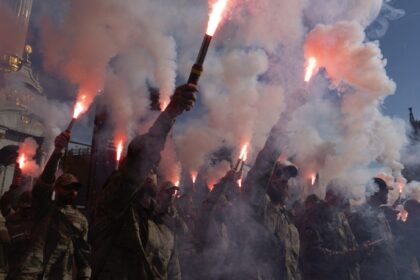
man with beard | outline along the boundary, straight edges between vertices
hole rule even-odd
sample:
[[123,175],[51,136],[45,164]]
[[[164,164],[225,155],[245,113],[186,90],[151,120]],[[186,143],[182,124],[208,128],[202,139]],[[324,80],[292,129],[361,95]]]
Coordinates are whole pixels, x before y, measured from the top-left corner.
[[381,178],[374,178],[367,186],[367,202],[359,208],[357,212],[350,215],[349,222],[356,239],[359,244],[372,243],[377,243],[372,253],[363,260],[360,265],[360,275],[362,280],[394,280],[398,279],[396,264],[394,238],[391,229],[385,216],[380,206],[386,204],[388,200],[388,193],[390,188]]
[[[86,218],[73,205],[82,186],[73,175],[66,173],[55,180],[55,174],[64,149],[68,143],[70,136],[68,132],[64,132],[55,138],[55,148],[32,191],[32,202],[33,222],[28,249],[24,254],[16,269],[9,274],[9,279],[70,279],[74,278],[81,279],[90,279],[90,267],[88,261],[90,249],[86,241],[87,237],[88,225]],[[55,194],[55,200],[52,200],[53,190]]]
[[119,170],[115,172],[105,185],[97,202],[91,235],[93,250],[93,278],[102,280],[113,279],[129,280],[134,279],[162,279],[180,279],[179,264],[175,248],[174,234],[156,214],[156,205],[155,200],[157,195],[156,176],[152,171],[157,167],[167,136],[173,125],[177,116],[185,110],[189,110],[195,101],[195,93],[197,89],[195,85],[188,84],[177,88],[168,106],[160,115],[146,134],[135,137],[129,145],[127,155]]
[[254,217],[262,227],[261,232],[255,235],[255,240],[251,241],[257,253],[256,259],[257,263],[256,266],[258,279],[271,279],[292,280],[301,279],[299,264],[299,256],[300,244],[298,231],[293,222],[291,214],[285,207],[286,202],[289,196],[289,179],[297,176],[298,170],[294,165],[287,161],[285,162],[276,162],[268,182],[268,186],[255,186],[251,191],[251,195],[249,198],[251,205],[254,210]]
[[347,206],[347,201],[340,192],[338,181],[333,181],[327,187],[325,201],[318,200],[306,216],[302,230],[302,248],[303,269],[304,279],[312,280],[321,279],[356,280],[360,279],[359,265],[358,263],[367,252],[369,246],[365,246],[359,247],[348,222],[345,212]]

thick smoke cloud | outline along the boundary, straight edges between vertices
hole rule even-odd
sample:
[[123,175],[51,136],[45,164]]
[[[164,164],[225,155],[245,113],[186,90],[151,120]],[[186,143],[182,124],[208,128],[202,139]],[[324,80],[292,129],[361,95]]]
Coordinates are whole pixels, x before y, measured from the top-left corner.
[[[358,174],[356,193],[360,193],[360,187],[375,171],[361,172],[360,168],[367,168],[374,164],[381,166],[395,177],[401,176],[400,149],[406,143],[403,122],[382,116],[380,106],[384,99],[395,91],[395,84],[387,76],[385,70],[386,61],[382,56],[378,43],[369,41],[364,32],[390,4],[380,0],[362,1],[296,1],[249,0],[245,1],[232,1],[232,10],[216,33],[209,51],[200,83],[199,104],[174,130],[172,152],[188,172],[209,164],[209,155],[222,146],[230,147],[238,153],[242,144],[249,142],[252,162],[281,113],[288,110],[288,105],[296,103],[296,91],[306,96],[289,114],[290,121],[286,132],[287,146],[282,147],[286,155],[294,157],[301,168],[303,180],[315,171],[320,173],[320,185],[324,186],[333,178]],[[56,71],[81,88],[86,88],[94,96],[101,90],[111,113],[115,136],[126,135],[128,141],[136,132],[144,131],[155,117],[148,108],[149,87],[160,88],[162,101],[168,100],[176,85],[186,79],[198,50],[207,20],[208,4],[185,0],[165,1],[87,1],[75,0],[67,5],[61,21],[42,20],[43,52],[49,54],[45,59],[45,67],[50,71]],[[319,67],[324,68],[326,77],[319,75],[308,85],[303,84],[303,67],[308,56],[317,56]]]

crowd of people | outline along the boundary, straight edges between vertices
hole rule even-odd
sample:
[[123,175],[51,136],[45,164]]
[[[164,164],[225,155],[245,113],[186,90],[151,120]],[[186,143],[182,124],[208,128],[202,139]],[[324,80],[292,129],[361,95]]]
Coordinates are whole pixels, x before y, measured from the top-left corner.
[[399,211],[388,205],[389,186],[381,178],[373,178],[369,184],[374,186],[374,190],[368,193],[364,204],[353,207],[340,190],[340,184],[333,180],[328,184],[325,197],[310,195],[303,201],[296,201],[290,209],[286,207],[289,196],[290,180],[298,175],[298,168],[288,161],[278,161],[262,165],[256,160],[241,188],[237,183],[242,171],[232,167],[198,206],[190,192],[179,194],[179,188],[172,182],[157,183],[156,169],[167,137],[178,116],[192,107],[195,101],[196,86],[188,84],[177,88],[168,106],[159,116],[147,133],[136,137],[130,142],[126,157],[104,185],[88,219],[73,205],[82,186],[74,175],[65,173],[55,179],[56,171],[70,138],[69,132],[65,131],[56,137],[54,150],[31,191],[20,193],[17,179],[0,200],[1,213],[5,220],[0,220],[0,266],[2,279],[116,279],[129,280],[230,279],[295,280],[300,279],[375,280],[420,279],[420,203],[412,198],[404,202],[404,207],[408,214],[406,222],[398,220]]

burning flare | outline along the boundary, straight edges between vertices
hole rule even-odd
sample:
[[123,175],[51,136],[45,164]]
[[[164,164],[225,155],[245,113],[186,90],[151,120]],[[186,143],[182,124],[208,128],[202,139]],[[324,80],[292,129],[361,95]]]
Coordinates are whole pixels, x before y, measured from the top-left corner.
[[242,187],[242,178],[238,179],[237,183],[240,188]]
[[23,170],[25,166],[26,162],[26,159],[25,154],[22,153],[18,158],[18,162],[17,160],[20,169]]
[[80,115],[82,113],[86,111],[86,95],[82,95],[78,100],[75,105],[73,115],[73,119],[77,119]]
[[180,181],[178,180],[176,181],[175,181],[174,185],[177,187],[179,187],[180,183]]
[[212,5],[211,12],[209,16],[209,20],[208,22],[206,34],[210,36],[213,36],[215,32],[223,17],[223,13],[227,5],[228,1],[229,0],[216,0]]
[[315,57],[310,57],[308,61],[305,73],[305,77],[304,80],[305,82],[309,82],[313,75],[317,66],[317,61]]
[[400,182],[398,184],[397,182],[398,189],[400,194],[402,194],[404,190],[404,183]]
[[247,159],[248,149],[247,151],[248,147],[248,144],[244,144],[241,150],[240,154],[239,159],[245,162]]
[[166,108],[168,106],[169,102],[165,101],[163,101],[160,110],[161,108],[161,112],[163,112]]
[[314,175],[311,175],[311,184],[313,187],[316,181],[316,174],[312,174]]
[[116,150],[116,158],[117,162],[119,162],[121,158],[122,153],[124,145],[123,144],[123,140],[120,140],[117,145]]
[[195,171],[191,171],[191,177],[193,184],[195,184],[197,177],[197,172]]

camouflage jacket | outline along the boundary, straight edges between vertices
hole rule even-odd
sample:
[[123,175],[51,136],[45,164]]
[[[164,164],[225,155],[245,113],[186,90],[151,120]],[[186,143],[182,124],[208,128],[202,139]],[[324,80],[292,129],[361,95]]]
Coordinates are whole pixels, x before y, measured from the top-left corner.
[[268,196],[265,197],[264,208],[263,223],[269,235],[272,245],[272,250],[274,250],[273,259],[276,270],[274,270],[275,279],[293,280],[297,279],[301,279],[299,268],[299,259],[300,243],[298,230],[293,223],[289,212],[282,206],[273,204],[270,200]]
[[5,224],[5,220],[3,216],[1,214],[0,217],[0,279],[5,279],[8,269],[8,261],[7,259],[10,240]]
[[314,279],[360,280],[360,275],[357,254],[355,255],[357,244],[345,214],[336,209],[327,206],[322,203],[310,211],[313,213],[307,213],[304,223],[301,236],[302,242],[302,252],[304,276],[305,279]]
[[97,202],[91,236],[93,247],[93,279],[103,280],[110,279],[137,279],[152,280],[180,279],[179,265],[175,245],[173,232],[163,222],[147,210],[137,207],[133,200],[146,179],[152,168],[156,166],[160,159],[160,153],[164,146],[165,141],[174,121],[163,112],[156,121],[147,134],[134,138],[129,145],[126,161],[119,170],[110,178]]
[[27,251],[22,258],[18,266],[17,270],[9,275],[10,279],[24,280],[35,279],[51,279],[70,280],[74,278],[81,279],[90,279],[91,270],[89,264],[90,249],[87,243],[88,224],[86,218],[76,209],[72,206],[68,205],[60,208],[55,202],[51,200],[52,194],[52,185],[46,184],[40,181],[34,186],[33,193],[34,226],[31,232],[31,239]]
[[360,265],[360,275],[362,280],[368,279],[371,280],[393,280],[398,279],[396,267],[396,260],[394,238],[392,234],[391,229],[384,214],[380,209],[376,209],[366,204],[364,205],[349,217],[350,226],[358,243],[362,244],[369,241],[374,241],[381,240],[381,243],[378,244],[372,254],[371,254],[362,261]]

